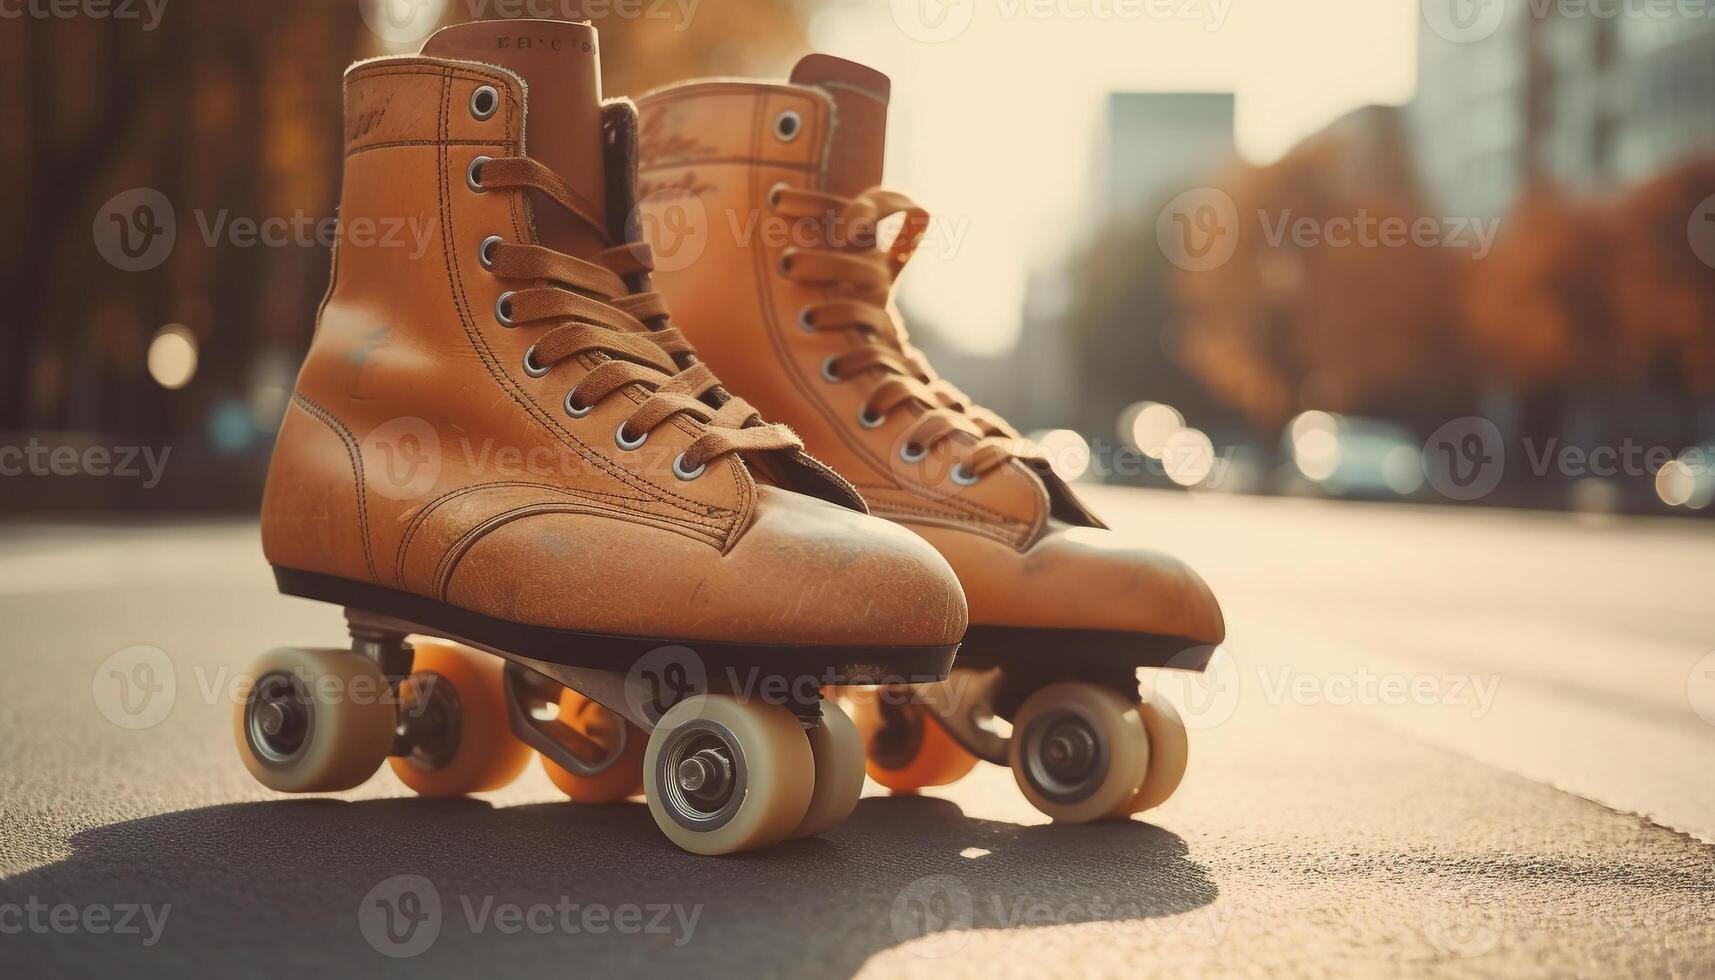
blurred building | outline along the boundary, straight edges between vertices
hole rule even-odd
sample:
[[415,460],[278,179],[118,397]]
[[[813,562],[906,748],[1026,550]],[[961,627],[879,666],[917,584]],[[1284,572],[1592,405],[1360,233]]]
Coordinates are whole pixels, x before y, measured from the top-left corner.
[[1531,176],[1547,177],[1575,191],[1594,192],[1631,185],[1715,147],[1715,18],[1688,15],[1676,5],[1623,5],[1603,14],[1601,5],[1495,4],[1496,24],[1457,20],[1452,13],[1470,6],[1469,0],[1424,0],[1425,16],[1419,32],[1419,85],[1409,116],[1420,169],[1433,199],[1450,214],[1479,217],[1501,216]]
[[1171,196],[1186,187],[1212,182],[1215,170],[1226,165],[1235,156],[1234,99],[1233,93],[1146,92],[1118,92],[1110,94],[1093,185],[1099,195],[1093,203],[1097,216],[1103,219]]

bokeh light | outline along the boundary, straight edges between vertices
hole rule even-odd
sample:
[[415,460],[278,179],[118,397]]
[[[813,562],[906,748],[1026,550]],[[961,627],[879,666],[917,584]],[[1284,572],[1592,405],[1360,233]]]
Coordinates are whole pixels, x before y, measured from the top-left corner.
[[1162,459],[1171,437],[1185,427],[1184,417],[1178,410],[1169,405],[1153,402],[1143,402],[1136,406],[1137,411],[1132,419],[1129,433],[1132,445],[1151,458]]
[[174,323],[162,327],[151,340],[147,354],[147,367],[151,378],[164,388],[174,390],[183,388],[194,378],[198,364],[198,345],[194,334],[184,325]]
[[1162,458],[1163,464],[1169,479],[1180,486],[1191,487],[1204,482],[1214,470],[1215,461],[1214,448],[1211,439],[1202,431],[1192,428],[1182,428],[1167,439]]
[[1041,434],[1033,440],[1040,451],[1048,460],[1057,475],[1068,481],[1074,481],[1085,475],[1089,470],[1091,462],[1091,448],[1082,435],[1070,429],[1056,429]]

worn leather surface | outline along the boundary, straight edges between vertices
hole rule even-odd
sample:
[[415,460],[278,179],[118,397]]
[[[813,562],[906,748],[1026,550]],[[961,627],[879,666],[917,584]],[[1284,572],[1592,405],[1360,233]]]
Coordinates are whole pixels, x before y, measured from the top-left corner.
[[[806,305],[835,296],[830,288],[790,281],[781,272],[782,255],[807,235],[773,212],[770,193],[779,185],[852,196],[880,182],[889,84],[884,74],[823,54],[802,59],[787,83],[732,81],[689,82],[638,99],[643,131],[639,194],[646,217],[644,227],[658,251],[681,246],[694,251],[657,274],[655,286],[670,297],[677,321],[717,372],[769,417],[791,424],[811,451],[855,483],[874,513],[905,523],[937,545],[964,583],[974,624],[1128,629],[1218,643],[1225,635],[1219,606],[1207,586],[1182,561],[1127,544],[1106,531],[1058,478],[1016,458],[965,487],[949,479],[955,463],[951,455],[908,464],[902,457],[916,406],[896,410],[873,429],[859,423],[860,413],[878,378],[861,376],[829,381],[821,371],[828,358],[865,342],[852,334],[804,330],[798,320]],[[688,224],[702,231],[680,242],[672,232]],[[780,125],[789,112],[799,119],[796,127]]]
[[[530,208],[524,191],[481,191],[466,185],[467,169],[476,157],[547,153],[575,191],[601,199],[599,107],[588,27],[511,23],[511,31],[561,31],[562,47],[490,48],[492,27],[440,33],[428,45],[488,62],[402,56],[359,63],[346,74],[346,160],[340,212],[344,226],[403,221],[428,231],[419,248],[347,241],[338,248],[332,285],[275,450],[263,506],[264,551],[273,564],[353,578],[448,601],[482,613],[532,625],[673,639],[821,644],[942,645],[957,642],[966,624],[963,594],[946,562],[922,540],[854,510],[761,485],[737,454],[711,459],[698,479],[676,478],[670,463],[700,434],[696,422],[678,416],[653,430],[642,447],[627,451],[616,444],[617,429],[645,397],[632,389],[612,394],[581,419],[567,416],[563,399],[600,355],[581,355],[533,378],[522,367],[535,331],[503,327],[493,312],[505,283],[479,263],[479,244],[490,235],[572,251],[587,249],[589,230],[547,241],[546,208]],[[497,89],[502,105],[485,121],[471,111],[471,94],[481,85]]]

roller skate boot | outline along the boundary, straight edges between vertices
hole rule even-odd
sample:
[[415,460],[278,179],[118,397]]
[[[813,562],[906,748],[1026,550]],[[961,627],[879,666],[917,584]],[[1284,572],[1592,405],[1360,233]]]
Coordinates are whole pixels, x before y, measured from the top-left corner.
[[236,740],[245,765],[263,785],[285,792],[343,791],[369,778],[384,761],[416,793],[439,797],[501,788],[537,755],[572,800],[605,803],[642,792],[659,827],[678,846],[697,853],[726,853],[829,830],[850,814],[862,785],[862,743],[848,715],[818,692],[822,686],[945,677],[967,619],[963,595],[948,563],[916,535],[867,513],[856,490],[723,386],[667,317],[632,203],[637,154],[635,108],[600,98],[595,31],[587,25],[517,20],[456,25],[431,36],[420,55],[365,60],[348,70],[341,225],[331,285],[274,450],[262,511],[263,548],[282,592],[345,607],[350,649],[277,648],[253,665],[235,709]]
[[[929,214],[901,194],[880,188],[890,84],[885,75],[841,59],[811,54],[783,84],[730,81],[690,82],[639,99],[643,149],[639,191],[646,235],[663,258],[656,286],[672,300],[677,322],[716,369],[770,416],[791,425],[813,453],[854,482],[875,513],[899,522],[931,542],[951,563],[966,590],[971,619],[951,681],[912,692],[891,689],[856,700],[855,716],[865,738],[870,776],[899,792],[952,782],[982,759],[1011,768],[1022,792],[1041,812],[1070,823],[1128,815],[1159,805],[1177,788],[1187,764],[1187,734],[1175,708],[1139,681],[1139,668],[1203,669],[1225,633],[1220,607],[1202,580],[1177,559],[1142,548],[1109,530],[1006,422],[939,378],[912,344],[890,300],[893,284],[929,225]],[[668,250],[692,250],[668,263]]]

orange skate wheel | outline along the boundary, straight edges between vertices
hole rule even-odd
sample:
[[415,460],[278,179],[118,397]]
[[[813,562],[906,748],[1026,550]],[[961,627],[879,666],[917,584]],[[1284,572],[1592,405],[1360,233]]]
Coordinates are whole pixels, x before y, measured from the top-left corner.
[[409,755],[390,757],[389,764],[400,780],[417,794],[428,797],[448,797],[500,789],[517,777],[528,762],[531,750],[510,732],[505,697],[502,659],[455,644],[426,642],[415,644],[412,673],[400,686],[400,716],[420,741]]
[[860,797],[865,773],[863,741],[850,717],[834,700],[824,699],[821,704],[821,724],[806,733],[814,760],[814,788],[807,812],[792,836],[796,838],[811,837],[835,828],[851,815]]
[[542,755],[542,765],[552,782],[574,802],[590,804],[612,803],[641,793],[643,788],[643,761],[648,739],[647,733],[585,695],[567,688],[560,697],[558,720],[591,744],[580,756],[596,762],[603,757],[623,725],[627,744],[621,757],[599,775],[584,777],[571,772]]
[[1116,815],[1137,796],[1150,762],[1150,743],[1139,706],[1110,689],[1082,682],[1061,682],[1045,686],[1027,698],[1016,714],[1008,747],[1010,764],[1021,792],[1038,810],[1060,822],[1082,823]]
[[969,773],[979,760],[951,737],[926,705],[892,691],[884,692],[872,688],[853,692],[851,714],[864,746],[868,776],[894,792],[909,793],[924,787],[951,784]]
[[1149,739],[1149,757],[1144,780],[1136,795],[1112,815],[1122,817],[1152,809],[1170,798],[1182,781],[1188,765],[1188,733],[1180,715],[1171,702],[1152,692],[1137,706]]
[[371,777],[391,750],[396,713],[387,681],[374,661],[346,649],[315,649],[284,647],[269,651],[252,664],[242,679],[234,715],[235,740],[244,764],[256,780],[272,790],[291,793],[335,792],[355,787]]

